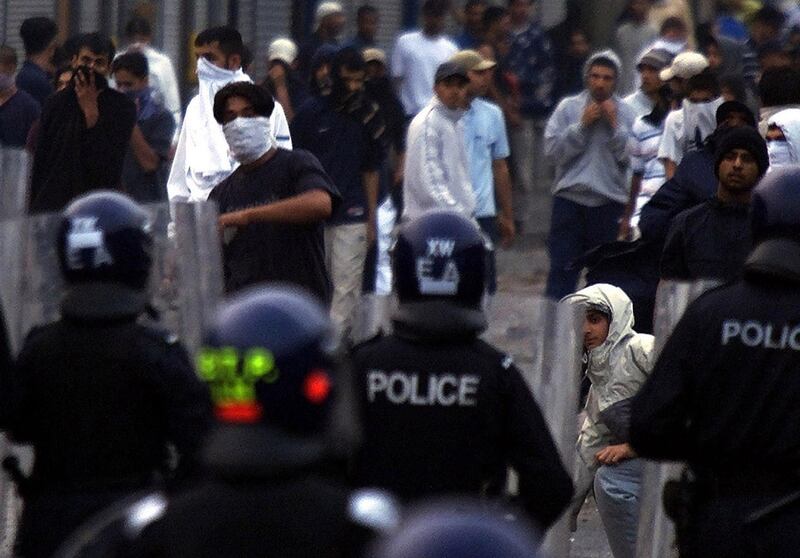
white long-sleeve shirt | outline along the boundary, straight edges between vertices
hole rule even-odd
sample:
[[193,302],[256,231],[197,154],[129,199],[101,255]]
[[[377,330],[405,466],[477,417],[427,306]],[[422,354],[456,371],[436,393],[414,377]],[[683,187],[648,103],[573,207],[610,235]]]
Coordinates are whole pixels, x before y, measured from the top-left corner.
[[412,219],[431,209],[450,209],[458,212],[470,219],[474,218],[476,203],[467,165],[463,125],[460,120],[464,111],[447,109],[435,95],[412,121],[408,129],[404,177],[404,218]]

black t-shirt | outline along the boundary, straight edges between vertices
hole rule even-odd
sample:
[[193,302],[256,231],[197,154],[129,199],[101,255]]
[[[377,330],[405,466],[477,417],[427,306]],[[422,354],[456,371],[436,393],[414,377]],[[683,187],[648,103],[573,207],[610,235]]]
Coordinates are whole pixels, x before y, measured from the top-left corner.
[[[296,284],[307,289],[327,303],[330,299],[330,282],[325,265],[323,233],[323,222],[309,224],[259,223],[236,229],[223,248],[226,293],[234,292],[252,284],[269,281],[283,281]],[[335,205],[339,198],[337,190],[317,159],[309,152],[301,150],[290,151],[279,148],[273,157],[255,169],[247,170],[240,168],[213,189],[208,199],[218,202],[220,214],[267,204],[299,195],[312,190],[321,189],[329,193]]]

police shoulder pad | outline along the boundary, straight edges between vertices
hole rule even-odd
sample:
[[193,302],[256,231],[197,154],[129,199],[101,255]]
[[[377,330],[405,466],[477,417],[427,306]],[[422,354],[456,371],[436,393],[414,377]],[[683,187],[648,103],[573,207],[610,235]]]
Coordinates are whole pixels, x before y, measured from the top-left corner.
[[384,338],[386,334],[382,331],[379,331],[378,333],[371,337],[361,341],[353,345],[350,352],[356,352],[361,349],[370,345]]
[[163,326],[152,322],[148,322],[142,325],[142,330],[146,336],[156,341],[162,342],[167,345],[174,345],[179,343],[180,339],[177,334]]

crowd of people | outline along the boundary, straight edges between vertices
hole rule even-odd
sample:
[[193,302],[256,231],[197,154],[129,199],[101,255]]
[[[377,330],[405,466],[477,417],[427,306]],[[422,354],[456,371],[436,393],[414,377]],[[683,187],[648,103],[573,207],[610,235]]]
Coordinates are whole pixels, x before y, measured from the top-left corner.
[[[100,32],[76,34],[59,45],[56,22],[39,16],[21,24],[24,58],[0,44],[0,145],[32,153],[28,213],[64,212],[57,250],[67,286],[59,322],[33,330],[6,378],[1,425],[14,440],[32,442],[36,455],[16,548],[22,556],[48,556],[95,512],[166,477],[173,492],[154,524],[127,538],[144,555],[256,554],[288,508],[298,521],[269,544],[303,555],[361,551],[375,518],[353,517],[351,486],[385,488],[405,503],[441,494],[499,496],[508,465],[519,473],[518,506],[541,534],[570,506],[573,520],[592,487],[615,558],[635,556],[644,457],[685,459],[700,478],[694,519],[712,531],[739,525],[748,514],[764,511],[774,531],[788,519],[771,511],[769,497],[797,490],[794,448],[753,444],[781,463],[770,465],[747,450],[745,470],[734,474],[707,453],[729,456],[757,435],[755,410],[737,423],[723,407],[713,417],[701,407],[698,382],[713,393],[715,373],[739,359],[768,372],[776,392],[741,381],[764,400],[800,391],[781,374],[794,363],[796,315],[774,301],[721,313],[730,300],[720,293],[701,300],[668,344],[664,357],[655,363],[653,321],[657,287],[662,280],[716,280],[742,300],[794,300],[800,221],[796,208],[800,158],[800,5],[722,0],[709,23],[697,24],[684,2],[629,0],[609,37],[592,48],[585,10],[547,31],[536,20],[533,0],[467,0],[461,8],[445,0],[426,0],[420,4],[419,28],[398,35],[389,53],[376,46],[381,10],[366,4],[357,10],[354,37],[342,38],[347,19],[341,3],[324,1],[316,7],[311,35],[298,42],[283,36],[269,43],[264,81],[253,81],[249,51],[237,29],[224,25],[203,30],[195,36],[197,88],[183,108],[174,64],[153,46],[149,20],[135,16],[126,24],[124,49]],[[509,358],[478,338],[486,328],[486,305],[498,287],[494,250],[511,245],[530,223],[532,192],[552,189],[546,296],[583,312],[583,408],[574,479],[568,474],[530,390]],[[216,203],[227,301],[208,328],[195,375],[184,349],[163,331],[143,326],[152,237],[143,203]],[[391,273],[398,306],[392,332],[367,341],[357,333],[362,292],[390,290],[380,273]],[[679,543],[686,555],[750,555],[746,532],[736,545],[682,524]],[[785,437],[797,421],[793,414],[762,410]],[[232,515],[218,530],[191,534],[197,521],[217,522],[221,509]],[[703,379],[691,374],[687,345],[703,356]],[[721,519],[710,515],[721,498],[735,499],[735,511]],[[262,508],[278,514],[258,528],[252,520]],[[299,526],[316,520],[324,528],[305,538]],[[444,33],[451,15],[463,27],[452,39]],[[742,347],[782,353],[742,357]],[[732,402],[741,386],[718,383]],[[512,547],[529,536],[514,531]],[[166,445],[176,454],[165,469]]]

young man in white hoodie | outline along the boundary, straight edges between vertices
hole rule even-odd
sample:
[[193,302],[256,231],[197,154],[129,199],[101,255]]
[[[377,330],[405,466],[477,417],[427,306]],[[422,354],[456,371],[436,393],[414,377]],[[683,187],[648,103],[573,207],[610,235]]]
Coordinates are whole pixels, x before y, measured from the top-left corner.
[[[190,102],[187,107],[167,185],[168,194],[171,201],[205,201],[212,189],[234,171],[238,163],[230,155],[228,146],[222,131],[222,126],[215,121],[213,113],[214,95],[226,85],[238,81],[252,82],[251,78],[241,70],[243,45],[241,35],[237,30],[229,27],[214,27],[201,32],[195,40],[199,92]],[[291,149],[291,139],[284,111],[277,102],[270,118],[271,132],[279,147]]]

